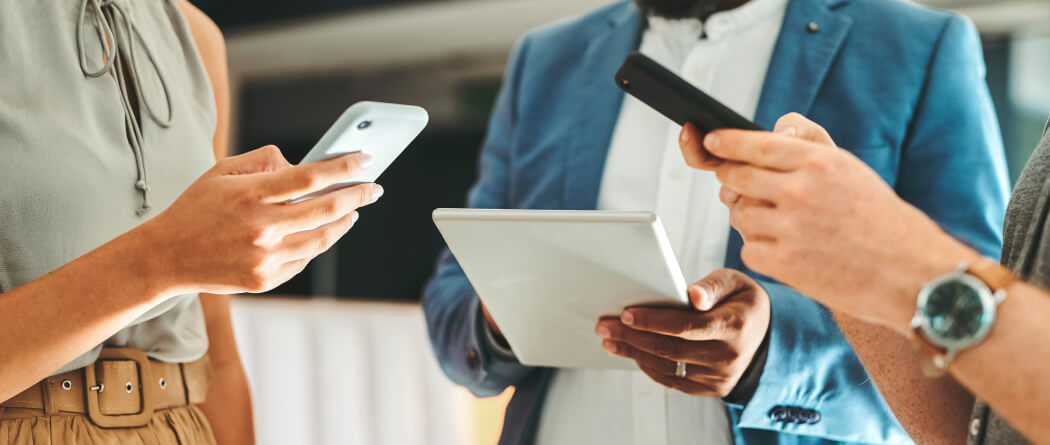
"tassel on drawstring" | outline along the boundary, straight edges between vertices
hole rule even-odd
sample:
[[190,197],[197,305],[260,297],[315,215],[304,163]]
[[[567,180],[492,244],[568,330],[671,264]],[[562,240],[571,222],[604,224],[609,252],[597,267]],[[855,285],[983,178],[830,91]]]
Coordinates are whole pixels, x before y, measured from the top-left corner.
[[[76,32],[78,55],[81,69],[85,76],[92,78],[100,77],[116,69],[115,75],[120,92],[130,144],[135,158],[137,173],[135,187],[142,195],[141,207],[135,212],[141,217],[151,209],[149,196],[150,188],[147,177],[145,156],[143,152],[144,140],[142,129],[131,100],[125,80],[134,88],[137,102],[153,122],[163,128],[170,127],[173,116],[173,107],[167,82],[151,49],[121,6],[112,0],[82,0]],[[143,50],[160,83],[167,108],[167,115],[162,119],[143,90],[136,60],[136,40],[141,41]],[[103,51],[104,62],[100,69],[91,69],[88,63],[83,34],[83,29],[89,8],[94,18],[93,24]],[[127,67],[122,63],[121,54],[127,58]]]

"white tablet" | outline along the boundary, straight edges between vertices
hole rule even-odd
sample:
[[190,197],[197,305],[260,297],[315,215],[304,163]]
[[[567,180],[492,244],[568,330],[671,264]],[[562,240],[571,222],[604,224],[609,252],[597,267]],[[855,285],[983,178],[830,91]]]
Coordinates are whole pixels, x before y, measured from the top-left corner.
[[601,316],[618,316],[625,307],[637,305],[688,305],[687,286],[659,219],[650,212],[449,209],[437,209],[432,216],[436,225],[482,301],[488,309],[519,360],[526,365],[556,367],[638,369],[633,361],[606,353],[593,330]]

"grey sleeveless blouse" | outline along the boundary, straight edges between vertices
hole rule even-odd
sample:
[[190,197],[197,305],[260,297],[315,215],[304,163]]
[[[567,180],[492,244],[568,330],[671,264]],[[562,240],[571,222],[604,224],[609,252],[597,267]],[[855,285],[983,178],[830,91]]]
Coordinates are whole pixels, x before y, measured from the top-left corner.
[[[193,181],[214,164],[212,141],[216,123],[216,111],[210,83],[186,22],[172,0],[15,0],[0,2],[0,236],[0,292],[10,291],[42,276],[139,225],[168,207]],[[167,300],[103,343],[109,346],[141,348],[155,359],[172,362],[195,361],[207,352],[207,335],[198,295],[192,293]],[[85,366],[95,361],[101,344],[55,373]]]

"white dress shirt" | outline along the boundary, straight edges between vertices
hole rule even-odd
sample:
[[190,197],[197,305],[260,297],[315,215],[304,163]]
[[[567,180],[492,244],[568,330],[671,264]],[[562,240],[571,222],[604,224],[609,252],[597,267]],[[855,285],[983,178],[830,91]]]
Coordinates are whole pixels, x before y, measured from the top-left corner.
[[[662,220],[687,282],[696,281],[724,265],[730,227],[728,210],[718,200],[719,183],[713,173],[694,170],[685,165],[677,143],[680,127],[630,96],[625,97],[614,132],[601,184],[598,202],[599,210],[653,210]],[[639,371],[589,370],[564,369],[555,373],[541,416],[537,441],[541,445],[586,444],[617,445],[720,445],[733,443],[727,412],[722,400],[689,396],[657,384]],[[714,14],[705,21],[650,18],[639,50],[742,115],[753,119],[770,61],[786,10],[787,0],[754,0],[738,8]]]

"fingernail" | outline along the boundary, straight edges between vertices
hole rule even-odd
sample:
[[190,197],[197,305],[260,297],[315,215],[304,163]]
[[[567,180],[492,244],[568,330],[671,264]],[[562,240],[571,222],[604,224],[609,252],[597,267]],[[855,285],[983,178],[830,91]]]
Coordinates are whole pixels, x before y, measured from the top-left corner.
[[688,132],[686,127],[683,127],[680,133],[680,141],[681,145],[688,145],[691,141],[691,135],[689,131]]
[[599,337],[606,338],[610,338],[611,336],[611,331],[605,326],[600,326],[596,329],[596,333]]
[[788,136],[793,136],[798,133],[796,128],[792,126],[782,128],[778,129],[774,132],[776,134]]
[[372,165],[373,161],[373,157],[371,155],[362,152],[361,154],[360,165],[361,167],[366,169],[370,167]]
[[614,354],[618,352],[619,348],[617,343],[607,340],[602,342],[602,346],[604,350],[610,353],[614,353]]
[[356,223],[359,220],[360,216],[360,215],[357,211],[353,212],[351,218],[352,224]]
[[378,200],[384,194],[384,190],[382,186],[378,184],[375,184],[373,190],[372,195],[373,201]]
[[624,324],[629,325],[633,325],[635,320],[635,318],[632,312],[630,311],[624,311],[621,316],[621,320]]
[[720,140],[718,135],[714,133],[710,133],[705,136],[704,141],[704,146],[710,149],[717,148],[719,144]]

